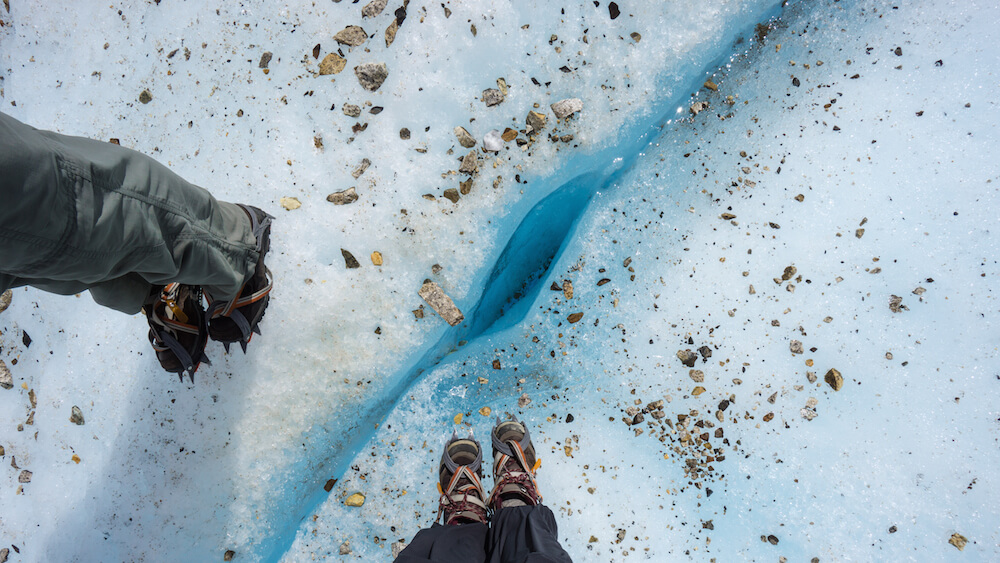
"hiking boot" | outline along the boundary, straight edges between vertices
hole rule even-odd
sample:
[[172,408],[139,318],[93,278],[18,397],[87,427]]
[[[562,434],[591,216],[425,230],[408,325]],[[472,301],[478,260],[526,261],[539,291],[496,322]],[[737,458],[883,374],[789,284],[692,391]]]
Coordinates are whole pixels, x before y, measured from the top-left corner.
[[190,375],[193,384],[193,376],[201,363],[211,364],[204,353],[208,333],[205,322],[205,312],[201,305],[201,287],[172,283],[161,288],[154,289],[150,295],[149,302],[144,306],[149,326],[149,340],[163,369],[169,372],[177,373],[182,383],[185,372]]
[[470,432],[469,438],[460,439],[455,435],[446,443],[439,467],[439,482],[438,487],[441,494],[439,508],[439,515],[445,525],[488,522],[488,512],[485,500],[485,493],[481,483],[482,473],[482,451],[479,442],[475,440]]
[[493,449],[495,486],[488,500],[488,505],[495,512],[505,507],[538,505],[541,501],[534,475],[540,463],[536,456],[527,428],[513,416],[511,420],[503,421],[499,418],[491,433]]
[[211,295],[205,293],[208,304],[208,332],[212,340],[222,342],[227,352],[231,343],[239,342],[244,353],[253,333],[261,334],[259,324],[264,314],[269,301],[269,294],[273,285],[271,274],[264,264],[264,258],[269,249],[269,239],[272,216],[255,207],[239,204],[250,219],[259,257],[253,275],[245,281],[235,299],[228,301],[213,300]]

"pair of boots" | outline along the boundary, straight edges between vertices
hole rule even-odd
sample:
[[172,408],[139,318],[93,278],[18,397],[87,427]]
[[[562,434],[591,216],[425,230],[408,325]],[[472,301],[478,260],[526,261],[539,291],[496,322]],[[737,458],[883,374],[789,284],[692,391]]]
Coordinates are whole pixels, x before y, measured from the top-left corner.
[[[168,372],[177,373],[182,382],[185,374],[189,374],[193,383],[195,372],[202,363],[211,364],[204,352],[208,338],[222,343],[228,353],[231,343],[239,342],[244,353],[253,333],[260,334],[259,323],[265,312],[273,282],[269,271],[264,264],[264,257],[269,249],[270,224],[273,217],[257,208],[240,204],[240,206],[249,217],[259,256],[254,273],[246,280],[234,299],[227,301],[216,300],[199,286],[174,283],[154,288],[144,308],[150,329],[149,340],[162,367]],[[202,296],[206,301],[209,308],[202,307]]]
[[460,438],[454,435],[446,444],[439,467],[439,489],[441,493],[439,515],[445,525],[469,523],[488,523],[490,515],[505,507],[538,505],[541,501],[534,475],[540,464],[526,427],[515,419],[502,422],[499,418],[491,433],[494,462],[493,474],[495,485],[488,498],[482,485],[482,467],[483,455],[479,442],[472,437]]

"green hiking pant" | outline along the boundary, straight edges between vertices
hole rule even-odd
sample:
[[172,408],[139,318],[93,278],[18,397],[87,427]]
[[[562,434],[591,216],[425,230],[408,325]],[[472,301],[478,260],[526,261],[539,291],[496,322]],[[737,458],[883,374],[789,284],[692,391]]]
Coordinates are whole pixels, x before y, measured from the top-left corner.
[[218,201],[203,188],[190,184],[149,157],[114,144],[38,130],[0,113],[0,290],[27,285],[66,296],[89,290],[96,303],[130,314],[137,313],[154,287],[173,282],[201,286],[217,299],[228,300],[236,297],[244,281],[250,277],[259,258],[248,215],[238,206]]

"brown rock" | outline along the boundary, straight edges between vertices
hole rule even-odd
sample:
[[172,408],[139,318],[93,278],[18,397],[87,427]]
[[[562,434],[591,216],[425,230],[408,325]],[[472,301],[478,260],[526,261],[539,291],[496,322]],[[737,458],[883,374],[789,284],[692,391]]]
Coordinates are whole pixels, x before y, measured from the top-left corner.
[[81,410],[78,406],[73,406],[71,409],[71,416],[69,419],[69,421],[77,425],[84,425],[85,423],[84,417]]
[[704,382],[704,372],[700,370],[692,369],[689,372],[689,377],[694,381],[698,383]]
[[350,204],[358,200],[358,196],[355,187],[348,188],[350,189],[332,193],[327,196],[327,201],[336,205],[345,205]]
[[839,391],[843,386],[844,381],[842,375],[838,370],[834,369],[830,369],[826,374],[824,378],[825,382],[829,384],[831,388],[835,391]]
[[503,102],[505,98],[504,94],[498,89],[491,88],[489,89],[485,89],[482,93],[481,100],[489,107],[495,106]]
[[678,350],[676,354],[685,366],[689,367],[694,367],[695,363],[698,359],[698,355],[690,350],[689,349],[685,350]]
[[562,286],[562,290],[564,295],[566,299],[572,299],[574,294],[572,282],[569,280],[563,280]]
[[11,373],[9,369],[3,359],[0,359],[0,388],[7,389],[11,389],[13,386],[13,381]]
[[475,151],[470,151],[467,155],[463,157],[459,171],[459,172],[467,174],[474,174],[478,169],[478,157]]
[[368,39],[368,35],[361,27],[352,25],[347,27],[339,32],[334,36],[334,40],[338,43],[348,45],[354,47],[362,45]]
[[270,52],[264,52],[261,57],[259,61],[258,67],[261,69],[267,69],[270,61],[274,55]]
[[140,103],[144,104],[148,104],[153,99],[151,93],[148,89],[144,89],[140,94],[138,100],[139,98]]
[[948,542],[959,550],[962,551],[968,542],[967,538],[962,535],[958,533],[953,533],[951,537]]
[[704,87],[705,87],[710,90],[714,91],[718,91],[718,87],[713,81],[709,80],[708,80],[704,83]]
[[377,16],[384,10],[388,0],[373,0],[363,7],[362,12],[362,16],[365,18],[372,18]]
[[460,127],[455,127],[455,135],[458,139],[458,144],[459,144],[468,149],[470,149],[476,145],[476,139],[472,137],[468,130],[464,127],[458,126]]
[[509,142],[513,140],[517,137],[518,133],[516,130],[509,128],[505,128],[504,132],[502,133],[501,137],[505,142]]
[[398,20],[394,19],[387,28],[384,34],[385,42],[387,49],[393,43],[399,28]]
[[8,289],[1,294],[0,295],[0,313],[4,312],[10,305],[12,301],[12,291]]
[[330,53],[324,57],[319,66],[319,74],[324,75],[337,74],[344,70],[347,61],[337,53]]
[[545,126],[547,119],[547,115],[534,111],[529,111],[529,112],[526,118],[526,123],[529,128],[528,132],[529,134],[541,131]]
[[469,178],[464,181],[460,182],[460,190],[461,195],[468,195],[471,191],[473,184],[473,178]]
[[30,483],[32,478],[33,472],[26,470],[22,470],[18,477],[18,483]]
[[385,63],[365,63],[354,68],[355,73],[360,83],[366,90],[373,91],[377,91],[388,76],[388,71]]
[[458,203],[460,198],[459,191],[454,188],[450,188],[443,191],[443,197],[449,200],[453,203]]
[[345,249],[341,249],[342,254],[345,261],[345,264],[348,269],[353,269],[360,268],[360,264],[354,256],[350,252]]
[[449,325],[454,326],[460,323],[464,320],[464,316],[449,296],[445,294],[441,287],[436,283],[430,280],[425,280],[417,294],[434,309]]
[[382,254],[378,251],[373,251],[371,255],[371,260],[374,266],[383,266],[383,259]]
[[227,550],[224,554],[224,561],[231,561],[235,555],[235,551],[231,550]]
[[567,319],[569,323],[575,323],[579,321],[583,318],[584,314],[584,313],[580,312],[576,312],[569,315],[568,315]]

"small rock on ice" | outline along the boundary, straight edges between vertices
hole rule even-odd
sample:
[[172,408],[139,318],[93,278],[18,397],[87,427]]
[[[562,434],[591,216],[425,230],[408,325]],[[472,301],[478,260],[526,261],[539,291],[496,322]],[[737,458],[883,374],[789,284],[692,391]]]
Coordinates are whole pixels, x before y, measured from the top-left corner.
[[357,260],[352,253],[345,249],[341,249],[342,255],[345,261],[346,268],[353,269],[360,268],[360,264]]
[[962,551],[968,542],[967,538],[962,535],[958,533],[953,533],[951,537],[948,542],[959,550]]
[[8,289],[0,295],[0,314],[7,309],[11,303],[12,299],[12,291]]
[[526,117],[526,123],[529,128],[528,134],[540,131],[544,128],[547,120],[547,115],[534,111],[530,111]]
[[373,0],[363,7],[362,12],[362,16],[365,18],[370,18],[378,16],[385,8],[388,0]]
[[363,158],[361,162],[352,172],[352,176],[356,179],[360,177],[368,168],[371,164],[371,161],[367,158]]
[[361,113],[361,109],[359,106],[352,104],[344,104],[342,107],[342,112],[346,115],[350,117],[359,117]]
[[690,367],[694,367],[695,363],[698,359],[698,355],[690,350],[678,350],[676,354],[685,366]]
[[530,404],[532,400],[525,392],[518,399],[518,404],[519,408],[523,408]]
[[4,389],[11,389],[13,386],[13,381],[11,373],[4,360],[0,359],[0,386]]
[[489,107],[497,105],[504,101],[504,94],[498,89],[491,88],[483,91],[481,99]]
[[471,148],[476,145],[476,141],[473,137],[465,128],[457,125],[454,129],[454,133],[462,147],[467,148]]
[[345,540],[339,547],[339,555],[347,555],[353,552],[352,551],[349,540]]
[[378,90],[388,75],[387,66],[383,63],[366,63],[355,67],[355,73],[360,83],[366,90],[373,91]]
[[30,483],[32,478],[33,472],[26,470],[22,470],[18,478],[18,483]]
[[826,383],[828,383],[834,391],[838,391],[842,388],[843,384],[843,378],[841,374],[838,370],[834,369],[830,369],[826,374],[824,378]]
[[436,283],[430,280],[425,280],[418,293],[418,295],[434,309],[449,325],[454,326],[458,324],[464,320],[464,316],[449,296],[445,294],[441,287]]
[[367,33],[359,26],[347,26],[347,27],[339,32],[334,36],[334,40],[341,44],[345,44],[354,47],[361,45],[368,39]]
[[485,150],[492,152],[497,152],[503,148],[503,139],[500,131],[494,129],[485,134],[483,141],[483,146]]
[[402,551],[406,548],[407,542],[403,540],[399,540],[391,544],[392,555],[393,559],[397,558]]
[[348,189],[340,192],[331,193],[327,197],[327,201],[335,204],[336,205],[343,205],[350,204],[358,200],[358,196],[355,187],[352,187]]
[[561,119],[571,115],[583,109],[582,99],[574,98],[564,99],[554,103],[550,106],[553,112],[558,119]]
[[258,67],[261,69],[267,69],[270,62],[273,56],[272,52],[264,52],[260,58]]
[[346,67],[346,60],[337,53],[330,53],[324,57],[319,66],[319,74],[322,75],[338,74]]
[[478,158],[475,151],[470,151],[463,159],[459,171],[466,174],[474,174],[478,169]]
[[78,406],[73,406],[71,410],[71,416],[69,420],[73,423],[77,425],[84,425],[85,423],[84,417],[81,410]]
[[803,345],[800,341],[796,340],[792,340],[790,343],[790,349],[791,353],[796,354],[803,354],[804,352]]
[[353,507],[362,507],[365,501],[365,496],[361,493],[354,493],[345,500],[345,505]]

